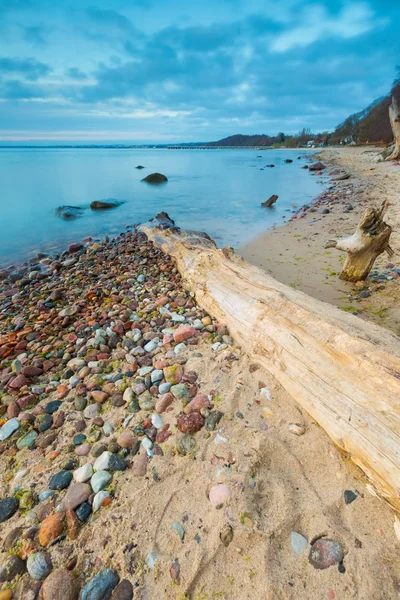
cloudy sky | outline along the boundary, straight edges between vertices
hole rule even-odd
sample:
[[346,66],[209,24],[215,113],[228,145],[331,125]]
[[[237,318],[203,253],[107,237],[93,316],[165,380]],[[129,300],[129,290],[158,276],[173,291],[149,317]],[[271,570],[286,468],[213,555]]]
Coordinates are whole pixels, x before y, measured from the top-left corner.
[[387,93],[400,60],[400,0],[191,0],[0,0],[0,141],[129,142],[211,141],[235,133],[294,133],[307,126],[315,131],[331,129],[350,114],[363,108],[376,98]]

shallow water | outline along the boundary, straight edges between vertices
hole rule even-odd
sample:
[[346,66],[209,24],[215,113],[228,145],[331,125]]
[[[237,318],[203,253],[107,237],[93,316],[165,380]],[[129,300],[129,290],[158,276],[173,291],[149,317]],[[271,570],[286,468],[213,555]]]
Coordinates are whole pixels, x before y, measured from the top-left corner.
[[[307,161],[306,153],[297,151],[119,149],[17,149],[0,148],[0,222],[1,226],[0,253],[0,268],[30,257],[39,251],[50,251],[63,248],[70,242],[89,236],[116,235],[130,225],[147,220],[162,210],[167,211],[180,227],[203,230],[212,236],[220,246],[228,245],[236,248],[269,227],[283,222],[282,216],[289,217],[293,205],[299,206],[310,201],[321,191],[322,180],[309,174],[307,170],[299,168]],[[77,205],[85,207],[82,217],[66,222],[55,215],[55,209],[62,205]],[[93,200],[113,198],[126,202],[117,208],[107,211],[92,211],[88,206]],[[170,181],[160,185],[149,185],[140,180],[153,171],[164,173]],[[262,208],[259,204],[273,194],[280,195],[273,209]],[[261,168],[270,163],[276,164],[275,168]],[[292,164],[283,163],[286,158],[294,159]],[[134,168],[139,164],[146,166],[142,171]]]

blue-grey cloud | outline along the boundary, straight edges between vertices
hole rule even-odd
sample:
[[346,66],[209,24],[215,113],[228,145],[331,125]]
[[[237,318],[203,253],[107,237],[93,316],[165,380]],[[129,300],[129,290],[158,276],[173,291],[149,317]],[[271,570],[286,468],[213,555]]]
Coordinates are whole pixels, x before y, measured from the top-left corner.
[[[0,96],[3,100],[0,128],[5,120],[17,130],[22,122],[26,128],[59,131],[65,127],[99,137],[100,131],[139,135],[146,131],[151,139],[210,139],[231,133],[295,131],[305,126],[315,129],[328,129],[388,91],[400,53],[400,41],[397,32],[400,7],[388,0],[253,0],[251,4],[240,0],[205,0],[191,7],[180,1],[143,0],[133,3],[126,0],[114,0],[111,9],[108,0],[84,0],[74,11],[59,4],[57,11],[51,11],[51,0],[36,0],[30,8],[28,1],[20,0],[20,9],[24,11],[24,27],[22,35],[16,11],[9,11],[3,20],[8,29],[11,49],[0,41],[0,54],[14,58],[0,58]],[[20,35],[21,43],[13,35],[13,31]]]
[[0,77],[6,75],[19,75],[29,80],[36,80],[41,77],[46,75],[52,71],[51,67],[47,64],[40,62],[34,58],[26,58],[22,59],[18,58],[0,57]]

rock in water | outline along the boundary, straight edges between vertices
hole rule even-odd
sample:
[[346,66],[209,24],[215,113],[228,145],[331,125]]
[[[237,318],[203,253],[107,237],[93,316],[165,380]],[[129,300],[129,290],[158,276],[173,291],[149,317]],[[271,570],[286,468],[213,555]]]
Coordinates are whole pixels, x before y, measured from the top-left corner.
[[10,518],[15,514],[19,507],[19,500],[12,497],[8,497],[0,500],[0,523],[4,522]]
[[119,206],[123,203],[122,202],[114,199],[105,199],[107,200],[94,201],[90,204],[90,208],[93,210],[105,210],[114,208]]
[[71,206],[65,205],[66,206],[61,206],[56,209],[55,214],[60,218],[67,220],[71,220],[82,216],[83,212],[83,209],[79,207],[75,206]]
[[319,171],[324,169],[327,167],[321,162],[316,162],[309,166],[309,170],[312,171]]
[[79,600],[109,600],[114,589],[119,582],[119,577],[115,570],[105,568],[98,573],[81,591],[79,598]]
[[51,559],[49,554],[40,552],[32,553],[28,558],[27,563],[27,569],[29,574],[32,578],[36,580],[40,580],[44,579],[48,576],[52,569],[52,564]]
[[146,167],[143,167],[145,166],[139,165],[135,167],[135,168],[140,170]]
[[145,178],[141,180],[152,184],[157,184],[165,182],[169,181],[168,180],[166,176],[160,173],[152,173],[145,177]]
[[44,600],[78,600],[78,585],[75,577],[66,568],[59,568],[52,572],[46,579],[41,589],[41,595]]
[[271,207],[278,199],[278,195],[274,194],[270,196],[269,199],[261,203],[261,206],[267,207]]
[[343,548],[338,541],[327,538],[320,538],[314,542],[310,550],[309,561],[315,568],[320,570],[329,568],[331,566],[342,563],[344,556]]

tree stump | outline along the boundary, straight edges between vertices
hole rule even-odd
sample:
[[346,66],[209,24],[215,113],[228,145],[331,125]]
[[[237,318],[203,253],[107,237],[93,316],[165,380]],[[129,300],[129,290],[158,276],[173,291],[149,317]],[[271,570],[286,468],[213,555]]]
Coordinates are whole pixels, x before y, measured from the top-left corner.
[[389,240],[393,229],[382,220],[389,207],[389,203],[385,200],[379,209],[374,207],[366,209],[362,216],[354,234],[351,236],[337,240],[330,240],[324,248],[335,248],[348,253],[348,255],[340,275],[340,279],[353,282],[366,279],[371,270],[376,258],[386,250],[390,258],[394,253],[389,244]]
[[385,160],[396,160],[400,159],[400,114],[396,98],[393,95],[392,99],[392,103],[389,107],[389,116],[391,125],[393,132],[395,147],[394,151]]
[[278,195],[274,195],[271,195],[269,199],[261,203],[261,206],[268,207],[272,207],[273,204],[277,201],[278,197]]

